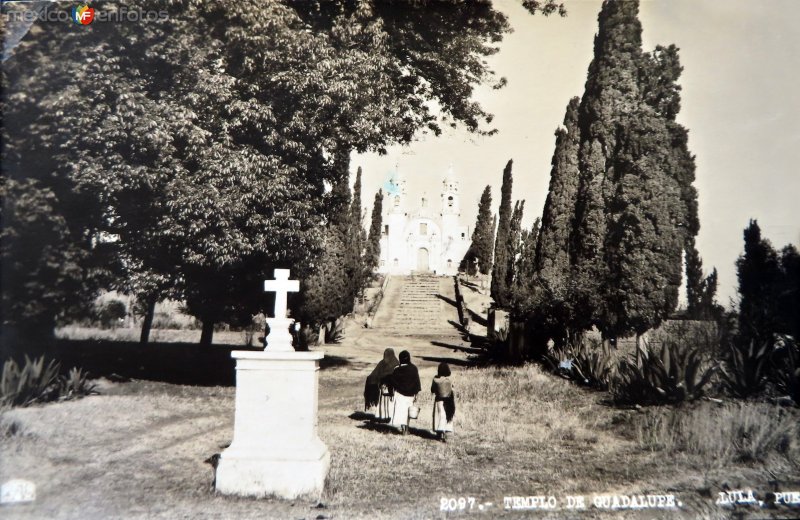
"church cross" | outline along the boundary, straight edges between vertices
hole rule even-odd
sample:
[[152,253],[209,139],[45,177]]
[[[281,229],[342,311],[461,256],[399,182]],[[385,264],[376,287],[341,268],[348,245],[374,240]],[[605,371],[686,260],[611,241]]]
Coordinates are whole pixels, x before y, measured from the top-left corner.
[[299,292],[299,280],[289,280],[290,269],[274,269],[274,280],[264,280],[264,292],[275,292],[274,318],[285,319],[287,311],[287,296],[288,292]]

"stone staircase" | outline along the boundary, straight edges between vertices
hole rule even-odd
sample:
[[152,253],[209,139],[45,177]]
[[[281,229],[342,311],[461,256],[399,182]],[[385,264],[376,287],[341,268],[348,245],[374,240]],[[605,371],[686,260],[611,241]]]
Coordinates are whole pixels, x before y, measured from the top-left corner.
[[452,277],[442,277],[426,274],[418,274],[407,276],[392,276],[385,290],[383,299],[373,320],[372,328],[390,334],[400,336],[458,336],[458,331],[447,320],[457,321],[457,312],[454,306],[438,296],[441,296],[451,301],[455,301],[454,284]]

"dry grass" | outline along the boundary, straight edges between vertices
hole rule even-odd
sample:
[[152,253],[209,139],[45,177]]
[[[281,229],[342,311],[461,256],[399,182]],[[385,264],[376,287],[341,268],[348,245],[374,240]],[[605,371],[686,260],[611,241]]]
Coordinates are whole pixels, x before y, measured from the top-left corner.
[[[211,490],[212,468],[202,461],[231,442],[234,389],[230,387],[198,387],[136,381],[122,384],[103,382],[102,395],[71,402],[7,411],[0,418],[0,482],[14,477],[31,479],[38,485],[38,499],[33,505],[5,507],[2,514],[9,518],[237,518],[438,518],[440,497],[474,496],[480,501],[501,502],[506,495],[672,492],[679,495],[687,507],[669,518],[721,517],[700,489],[717,488],[734,474],[750,487],[766,489],[767,480],[777,478],[794,489],[800,486],[795,444],[766,435],[773,430],[789,432],[799,413],[755,404],[685,408],[673,412],[653,408],[645,413],[614,409],[603,404],[604,394],[586,391],[531,366],[509,369],[454,369],[453,379],[457,400],[454,439],[445,445],[432,440],[429,432],[432,403],[429,392],[420,393],[421,414],[410,436],[402,436],[369,427],[354,411],[361,409],[363,381],[388,341],[350,331],[349,343],[331,348],[329,353],[349,359],[350,364],[321,371],[319,433],[331,452],[331,467],[320,510],[313,501],[250,500],[215,495]],[[429,386],[437,362],[421,360],[420,356],[447,353],[442,347],[422,347],[419,340],[403,339],[387,345],[410,349],[420,365],[424,391]],[[618,514],[587,510],[579,518],[618,518]],[[726,456],[722,444],[741,446]],[[496,509],[480,518],[493,518],[503,511]],[[506,514],[515,519],[544,515]],[[671,433],[672,420],[681,425],[677,433]],[[702,467],[719,458],[717,469]],[[633,515],[625,518],[652,518],[652,514]],[[751,432],[737,439],[737,431]],[[751,450],[753,457],[739,456]]]
[[[56,330],[56,337],[61,339],[81,341],[86,340],[98,340],[132,342],[138,342],[141,334],[141,329],[137,327],[131,328],[120,328],[103,329],[92,327],[84,327],[76,325],[67,325]],[[198,343],[201,335],[201,330],[183,329],[151,329],[150,343]],[[212,343],[220,345],[238,345],[247,346],[256,344],[258,336],[263,336],[263,332],[255,334],[247,331],[215,331]]]
[[671,409],[655,410],[636,421],[636,438],[641,447],[652,450],[683,454],[693,459],[695,463],[701,463],[710,467],[726,467],[742,462],[782,462],[800,467],[800,426],[798,414],[789,409],[764,403],[729,403],[721,406],[711,403],[704,403],[692,409]]

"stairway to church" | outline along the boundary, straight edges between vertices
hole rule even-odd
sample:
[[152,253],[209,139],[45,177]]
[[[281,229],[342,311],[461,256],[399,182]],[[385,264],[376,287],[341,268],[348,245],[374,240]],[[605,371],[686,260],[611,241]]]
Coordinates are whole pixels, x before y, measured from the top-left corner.
[[[392,276],[388,283],[381,303],[372,323],[372,328],[394,335],[403,336],[458,336],[457,330],[448,320],[457,322],[457,311],[451,303],[455,300],[454,283],[452,277],[444,277],[427,274],[416,274],[408,276]],[[449,302],[440,298],[445,297]]]

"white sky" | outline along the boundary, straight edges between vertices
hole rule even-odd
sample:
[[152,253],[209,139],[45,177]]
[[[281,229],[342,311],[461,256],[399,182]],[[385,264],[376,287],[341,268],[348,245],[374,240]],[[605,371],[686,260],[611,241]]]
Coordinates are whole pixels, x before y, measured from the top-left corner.
[[[678,119],[690,130],[689,148],[696,155],[701,227],[697,242],[707,272],[715,265],[720,274],[719,302],[726,305],[736,293],[735,261],[743,247],[742,232],[750,218],[757,218],[764,234],[778,249],[790,242],[800,246],[800,102],[800,30],[796,29],[800,14],[800,0],[778,0],[757,3],[750,0],[642,0],[640,10],[644,50],[673,43],[679,46],[682,66],[682,109]],[[526,199],[525,226],[541,213],[548,187],[555,129],[562,123],[567,102],[573,96],[583,94],[601,0],[564,0],[568,10],[567,18],[531,16],[521,8],[519,0],[499,0],[496,6],[508,15],[515,32],[505,37],[499,53],[488,60],[498,75],[507,77],[509,85],[498,91],[481,88],[476,97],[495,118],[493,125],[500,133],[485,139],[457,129],[439,137],[423,136],[411,146],[390,148],[388,156],[364,155],[353,157],[352,168],[364,168],[362,200],[368,205],[397,163],[407,179],[411,198],[426,191],[435,199],[450,163],[461,182],[463,223],[473,227],[481,191],[490,183],[496,212],[503,168],[510,157],[514,159],[514,199]]]

